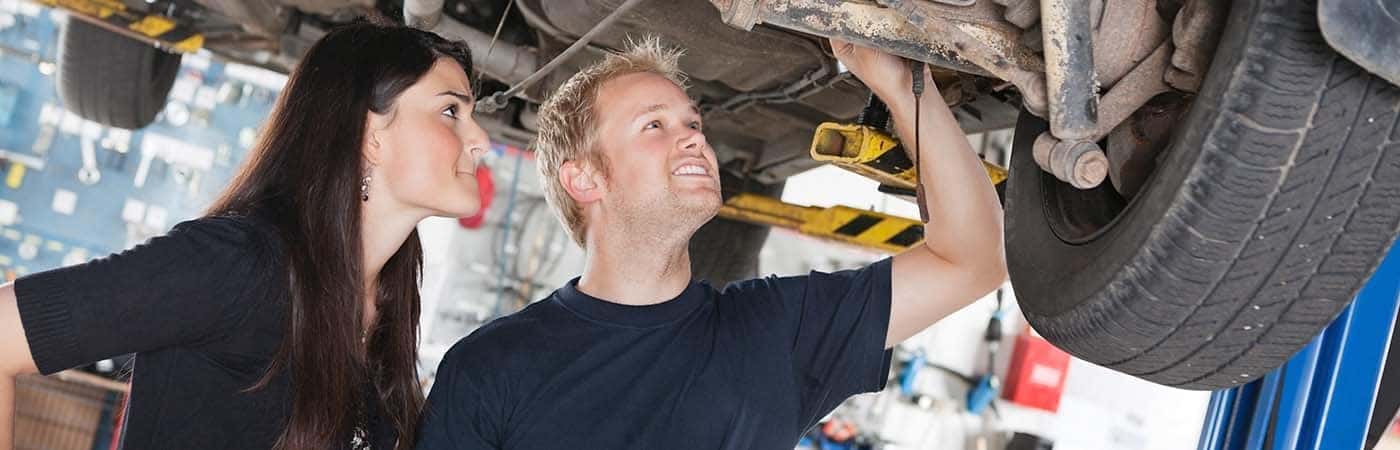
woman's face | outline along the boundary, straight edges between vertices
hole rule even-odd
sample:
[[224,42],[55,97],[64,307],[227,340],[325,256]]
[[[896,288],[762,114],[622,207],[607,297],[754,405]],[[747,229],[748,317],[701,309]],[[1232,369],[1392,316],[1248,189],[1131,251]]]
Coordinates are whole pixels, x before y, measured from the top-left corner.
[[388,115],[371,113],[366,137],[367,155],[373,167],[369,202],[383,198],[415,211],[437,216],[462,217],[475,214],[481,208],[475,172],[480,158],[489,147],[489,139],[485,131],[472,118],[474,99],[468,78],[460,64],[449,58],[439,58],[427,74],[399,95]]

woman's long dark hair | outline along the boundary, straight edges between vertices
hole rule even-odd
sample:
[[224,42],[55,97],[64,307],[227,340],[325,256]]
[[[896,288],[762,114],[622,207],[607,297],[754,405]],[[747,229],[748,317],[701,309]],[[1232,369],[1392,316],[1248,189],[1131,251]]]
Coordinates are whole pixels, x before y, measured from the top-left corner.
[[340,448],[347,445],[363,407],[362,386],[373,385],[383,418],[398,432],[400,449],[413,447],[413,433],[423,401],[417,373],[417,335],[420,304],[418,285],[423,256],[417,232],[413,232],[379,272],[377,287],[377,322],[368,337],[367,353],[360,350],[365,305],[360,186],[366,170],[361,149],[369,112],[389,113],[397,97],[429,71],[439,58],[450,58],[472,73],[468,47],[417,29],[362,23],[335,29],[316,42],[290,76],[258,142],[240,174],[206,213],[218,215],[258,211],[275,223],[282,240],[289,274],[290,300],[284,340],[265,377],[253,389],[264,387],[278,371],[289,371],[292,398],[289,418],[277,448],[289,450]]

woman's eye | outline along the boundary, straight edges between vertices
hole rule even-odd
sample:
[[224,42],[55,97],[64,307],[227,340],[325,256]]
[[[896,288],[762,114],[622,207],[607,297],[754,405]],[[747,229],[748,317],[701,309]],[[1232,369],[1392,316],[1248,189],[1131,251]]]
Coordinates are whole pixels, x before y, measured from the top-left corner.
[[445,109],[442,114],[455,119],[457,116],[458,107],[456,105],[452,105]]

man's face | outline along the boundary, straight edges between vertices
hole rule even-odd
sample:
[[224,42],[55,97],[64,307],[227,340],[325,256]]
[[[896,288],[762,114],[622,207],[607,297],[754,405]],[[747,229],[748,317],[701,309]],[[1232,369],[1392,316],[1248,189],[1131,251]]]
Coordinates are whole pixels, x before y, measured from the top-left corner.
[[635,73],[609,80],[599,89],[596,111],[600,120],[596,150],[603,152],[609,164],[606,194],[603,205],[608,214],[628,223],[641,222],[692,231],[714,217],[721,203],[720,185],[716,158],[701,131],[701,116],[689,97],[673,82],[657,74]]

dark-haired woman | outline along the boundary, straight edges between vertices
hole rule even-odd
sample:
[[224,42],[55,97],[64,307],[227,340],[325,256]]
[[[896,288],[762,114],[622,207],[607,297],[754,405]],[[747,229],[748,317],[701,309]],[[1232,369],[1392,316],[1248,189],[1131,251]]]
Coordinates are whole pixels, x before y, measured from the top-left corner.
[[468,216],[480,209],[474,171],[489,142],[485,132],[472,119],[471,60],[466,47],[416,29],[360,24],[334,30],[312,47],[290,77],[257,145],[240,174],[202,218],[178,224],[169,233],[127,251],[84,264],[27,276],[0,289],[0,449],[13,446],[14,376],[29,372],[49,373],[127,353],[136,353],[124,439],[126,449],[410,449],[422,398],[416,370],[421,248],[414,226],[428,216]]

